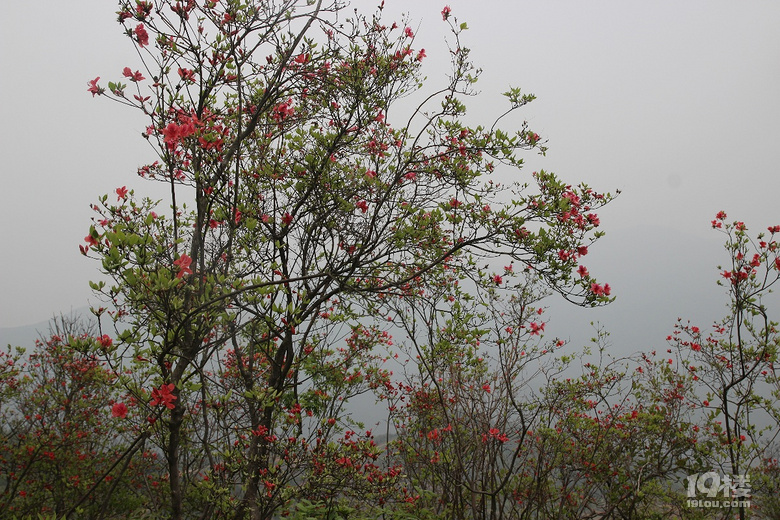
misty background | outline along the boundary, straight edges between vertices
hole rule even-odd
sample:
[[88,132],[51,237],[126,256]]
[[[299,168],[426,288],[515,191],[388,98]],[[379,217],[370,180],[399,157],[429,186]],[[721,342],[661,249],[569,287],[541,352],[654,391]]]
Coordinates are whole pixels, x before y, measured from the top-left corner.
[[[611,1],[436,1],[386,0],[385,17],[389,24],[396,14],[408,13],[416,36],[414,48],[426,48],[427,89],[442,85],[448,65],[447,28],[439,12],[448,4],[457,20],[469,23],[461,41],[483,72],[476,87],[482,94],[470,102],[469,121],[489,122],[508,107],[500,94],[513,85],[539,97],[520,113],[550,146],[546,156],[527,154],[523,177],[543,168],[572,183],[585,182],[596,190],[623,193],[600,213],[601,229],[607,233],[583,260],[593,275],[610,284],[617,301],[603,309],[578,309],[553,296],[547,300],[547,335],[570,339],[573,351],[594,334],[589,322],[599,322],[610,334],[611,349],[620,354],[662,348],[678,316],[704,328],[727,313],[728,292],[716,286],[717,265],[728,262],[721,234],[711,229],[710,222],[719,209],[746,223],[753,235],[780,222],[778,207],[780,150],[780,2],[703,0],[638,2]],[[78,248],[89,229],[92,201],[124,184],[140,195],[163,197],[162,186],[136,177],[136,168],[155,159],[141,135],[146,122],[141,114],[87,93],[87,81],[100,76],[102,85],[120,78],[122,67],[140,68],[140,60],[116,20],[116,3],[110,0],[44,1],[35,3],[11,2],[4,6],[4,23],[0,38],[0,96],[1,215],[0,238],[0,344],[32,345],[36,330],[45,331],[48,319],[61,312],[84,311],[94,301],[87,281],[100,279],[98,262],[81,257]],[[358,0],[352,5],[369,15],[378,2]],[[780,316],[777,295],[769,303],[772,317]]]

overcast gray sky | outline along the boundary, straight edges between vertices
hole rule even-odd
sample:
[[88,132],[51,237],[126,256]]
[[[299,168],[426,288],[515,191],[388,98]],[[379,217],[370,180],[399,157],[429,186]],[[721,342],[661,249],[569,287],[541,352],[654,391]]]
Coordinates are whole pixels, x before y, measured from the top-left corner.
[[[715,265],[727,259],[718,250],[722,239],[708,224],[721,208],[756,231],[780,222],[776,199],[780,193],[780,2],[698,0],[633,2],[624,0],[588,1],[450,0],[453,15],[470,25],[462,40],[484,72],[478,86],[482,93],[472,117],[496,115],[502,108],[497,95],[512,84],[539,96],[524,112],[534,130],[550,141],[547,157],[528,156],[526,174],[543,167],[572,182],[585,181],[599,191],[622,190],[622,195],[602,213],[601,223],[608,236],[592,250],[591,271],[612,285],[618,300],[610,309],[582,314],[554,303],[551,314],[553,334],[577,336],[575,329],[592,320],[603,320],[620,341],[640,347],[646,336],[663,339],[677,315],[712,320],[727,301],[715,286]],[[89,203],[123,185],[148,194],[159,188],[134,176],[135,168],[152,157],[140,135],[145,123],[136,113],[87,94],[87,81],[95,77],[118,78],[124,65],[138,69],[138,60],[115,20],[116,3],[110,0],[6,2],[0,44],[0,121],[2,244],[0,283],[0,328],[40,322],[59,312],[89,304],[88,280],[97,278],[98,264],[82,257],[77,250],[89,228]],[[419,30],[415,47],[426,47],[430,81],[436,83],[446,58],[445,29],[440,13],[445,1],[386,0],[387,12],[408,12]],[[353,5],[370,10],[375,3],[359,0]]]

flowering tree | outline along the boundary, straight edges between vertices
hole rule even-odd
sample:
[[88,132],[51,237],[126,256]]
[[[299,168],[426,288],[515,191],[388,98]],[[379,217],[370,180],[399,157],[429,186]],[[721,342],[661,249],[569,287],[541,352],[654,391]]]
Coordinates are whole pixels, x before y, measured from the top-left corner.
[[424,300],[405,300],[391,302],[397,322],[403,330],[404,345],[399,346],[408,358],[416,361],[407,371],[404,379],[382,389],[381,397],[389,402],[390,416],[399,437],[392,443],[391,453],[406,475],[406,499],[418,513],[426,511],[434,518],[513,518],[516,475],[528,454],[525,438],[538,413],[527,394],[527,369],[548,352],[533,341],[545,327],[541,314],[533,305],[540,296],[536,277],[532,272],[516,275],[510,263],[499,277],[507,276],[516,282],[468,294],[461,287],[462,280],[456,272],[449,273],[436,290],[430,290]]
[[492,328],[465,328],[475,351],[467,356],[456,346],[445,342],[455,331],[443,327],[435,356],[420,348],[421,364],[432,367],[444,357],[438,377],[431,369],[386,394],[398,408],[394,415],[399,435],[393,446],[408,478],[409,498],[419,511],[430,511],[432,518],[504,519],[561,518],[643,518],[663,514],[695,519],[698,512],[685,509],[684,498],[676,488],[685,474],[700,471],[697,441],[701,435],[693,402],[695,387],[689,374],[679,373],[667,361],[639,355],[629,359],[611,359],[606,351],[604,333],[598,335],[599,362],[581,360],[581,373],[574,365],[580,354],[562,354],[563,342],[537,340],[544,323],[527,287],[513,296],[514,312],[502,312],[488,320]]
[[[721,268],[720,284],[727,287],[730,298],[730,311],[724,319],[715,323],[710,334],[689,323],[679,322],[673,334],[666,339],[681,353],[682,363],[696,380],[700,390],[697,405],[707,412],[706,423],[712,465],[728,475],[761,475],[757,468],[765,461],[764,468],[771,476],[771,458],[766,462],[765,450],[777,440],[780,411],[777,407],[778,383],[775,366],[780,342],[777,332],[777,323],[771,319],[764,299],[780,278],[780,257],[776,236],[780,231],[780,226],[768,226],[768,235],[761,233],[754,239],[749,236],[746,225],[739,221],[726,223],[727,214],[720,210],[711,226],[727,235],[725,245],[731,264]],[[740,506],[737,511],[741,520],[747,516],[746,507]],[[750,497],[735,496],[742,500]]]
[[609,302],[609,286],[598,283],[579,262],[598,235],[596,210],[612,198],[583,186],[568,185],[549,172],[537,172],[526,183],[502,184],[490,179],[495,168],[520,169],[519,150],[544,150],[541,138],[523,123],[512,133],[497,125],[534,98],[513,87],[507,92],[508,110],[484,126],[467,126],[462,120],[477,73],[459,39],[464,28],[446,7],[441,16],[452,32],[450,77],[409,110],[400,101],[425,86],[420,71],[427,52],[415,47],[415,34],[407,25],[383,22],[381,5],[374,15],[346,15],[339,0],[248,2],[120,1],[119,23],[139,52],[140,66],[126,66],[116,81],[90,80],[87,91],[139,110],[149,119],[144,135],[157,153],[157,160],[138,169],[139,176],[167,184],[170,198],[162,206],[123,186],[93,206],[97,214],[81,249],[84,254],[98,259],[111,282],[92,285],[115,309],[108,312],[118,326],[116,343],[102,350],[143,421],[138,431],[157,446],[165,463],[171,517],[269,518],[302,496],[330,505],[345,497],[387,496],[398,471],[374,463],[378,455],[370,433],[358,433],[342,411],[349,397],[386,384],[390,375],[376,349],[389,344],[392,324],[403,316],[395,301],[421,302],[450,283],[467,280],[476,293],[511,283],[513,269],[494,274],[489,266],[495,257],[532,271],[547,287],[584,306]]
[[[126,441],[135,435],[123,419],[129,414],[119,391],[112,385],[117,376],[92,353],[95,347],[109,342],[108,336],[96,336],[78,320],[62,317],[55,321],[47,339],[38,341],[31,353],[5,351],[0,353],[2,368],[0,372],[0,484],[0,511],[15,518],[26,518],[41,514],[59,518],[76,511],[83,518],[97,518],[101,515],[143,505],[137,494],[147,483],[147,476],[152,476],[150,460],[141,451],[130,449]],[[111,493],[96,495],[88,491],[102,483]]]
[[[731,297],[731,312],[707,334],[697,327],[680,321],[668,338],[670,349],[614,360],[605,349],[605,335],[598,334],[598,360],[583,359],[581,373],[573,373],[572,354],[552,363],[548,354],[562,346],[557,341],[538,343],[532,340],[546,330],[537,304],[542,295],[533,277],[512,288],[510,299],[500,297],[500,285],[467,297],[459,291],[454,275],[424,302],[402,302],[396,314],[420,367],[404,384],[388,388],[398,432],[397,453],[409,478],[410,498],[435,517],[474,518],[628,518],[667,515],[683,518],[711,517],[714,511],[691,508],[679,488],[691,489],[698,475],[718,469],[724,480],[716,488],[718,498],[730,501],[719,514],[724,518],[750,516],[744,500],[752,500],[753,513],[769,518],[776,507],[777,460],[773,454],[778,428],[776,360],[778,337],[764,299],[780,277],[776,225],[751,240],[743,223],[726,224],[722,211],[711,224],[725,233],[731,267],[719,270]],[[538,393],[527,383],[534,374],[546,376]],[[458,302],[450,309],[442,304],[445,300]],[[747,475],[747,486],[736,479]]]

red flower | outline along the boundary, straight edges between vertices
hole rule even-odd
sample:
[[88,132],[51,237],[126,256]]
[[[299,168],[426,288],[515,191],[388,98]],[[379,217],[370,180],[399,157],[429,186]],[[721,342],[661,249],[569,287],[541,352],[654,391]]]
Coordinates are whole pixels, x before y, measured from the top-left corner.
[[183,254],[176,260],[172,263],[179,268],[179,272],[177,274],[177,278],[181,278],[187,274],[192,274],[192,271],[189,267],[192,261],[192,258],[185,254]]
[[421,49],[418,53],[416,57],[416,61],[422,61],[422,59],[426,57],[426,54],[425,49]]
[[125,185],[124,187],[118,188],[115,191],[117,195],[117,199],[118,201],[126,198],[127,196],[128,191]]
[[99,343],[103,349],[107,349],[112,346],[113,341],[111,337],[105,334],[104,335],[98,338],[97,339]]
[[482,386],[482,388],[483,390],[489,393],[491,392],[491,386],[487,383]]
[[449,18],[451,14],[451,10],[450,6],[446,6],[441,10],[442,19],[445,21]]
[[410,27],[406,27],[404,31],[404,33],[407,37],[412,38],[414,37],[414,34],[411,28]]
[[128,77],[132,82],[136,82],[141,81],[145,79],[143,75],[138,71],[134,72],[128,67],[123,68],[123,76]]
[[503,281],[502,277],[500,275],[496,274],[495,276],[494,274],[493,281],[494,281],[496,285],[500,285]]
[[141,47],[148,45],[149,41],[149,36],[143,24],[138,24],[134,30],[136,40]]
[[97,94],[97,95],[101,95],[104,91],[104,89],[98,86],[97,83],[99,81],[100,77],[96,77],[95,79],[89,81],[88,84],[88,92],[92,93],[93,97]]
[[194,71],[186,68],[178,68],[178,73],[181,78],[186,81],[189,81],[194,82],[195,78],[194,73]]
[[90,246],[97,246],[100,242],[94,237],[90,234],[91,235],[87,235],[84,239]]
[[287,226],[289,226],[293,221],[293,216],[288,212],[286,212],[282,218],[282,223]]
[[120,402],[113,405],[112,410],[112,416],[115,417],[124,419],[127,416],[128,410],[127,406],[123,403]]
[[531,335],[540,335],[540,333],[544,331],[545,325],[544,321],[540,324],[542,325],[535,323],[537,322],[531,322],[529,326]]
[[152,389],[152,399],[149,405],[154,406],[163,405],[172,410],[175,406],[173,403],[178,397],[172,394],[172,392],[175,388],[175,384],[163,384],[157,389]]
[[292,106],[292,98],[288,99],[288,100],[277,105],[273,110],[272,116],[274,120],[279,123],[292,116],[295,112],[295,110]]
[[577,271],[580,276],[583,277],[583,278],[588,276],[590,274],[589,273],[586,267],[582,265],[580,265]]

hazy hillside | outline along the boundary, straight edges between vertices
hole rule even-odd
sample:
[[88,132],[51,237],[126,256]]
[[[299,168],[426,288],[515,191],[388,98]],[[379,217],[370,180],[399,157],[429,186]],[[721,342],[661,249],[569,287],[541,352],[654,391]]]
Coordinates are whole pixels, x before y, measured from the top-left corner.
[[[30,348],[34,345],[35,340],[47,334],[51,320],[47,320],[36,323],[14,327],[10,327],[0,328],[0,346],[4,347],[8,345]],[[78,317],[78,316],[87,317],[91,316],[87,307],[62,312],[67,316],[71,316]],[[53,314],[52,319],[56,316]]]
[[[560,337],[571,341],[569,349],[579,349],[594,334],[590,322],[598,322],[610,333],[613,352],[620,355],[665,347],[664,339],[672,330],[677,318],[689,319],[704,329],[725,315],[729,299],[727,289],[715,285],[719,277],[717,265],[729,260],[722,246],[724,237],[713,230],[707,240],[672,229],[648,225],[607,231],[606,236],[592,248],[590,254],[582,260],[601,283],[610,283],[616,301],[604,308],[586,309],[575,307],[554,294],[544,303],[549,307],[543,318],[550,321],[546,330],[548,337]],[[37,337],[48,330],[49,321],[42,321],[34,324],[0,329],[0,345],[32,346]],[[780,315],[780,296],[775,293],[767,303],[772,317]],[[65,313],[91,317],[87,306]]]

